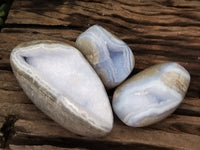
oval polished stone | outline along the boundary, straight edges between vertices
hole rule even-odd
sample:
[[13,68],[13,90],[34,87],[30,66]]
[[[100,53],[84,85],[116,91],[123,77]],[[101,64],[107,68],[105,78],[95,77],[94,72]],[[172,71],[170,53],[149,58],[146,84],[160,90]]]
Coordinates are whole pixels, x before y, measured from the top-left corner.
[[118,85],[127,78],[127,77],[131,72],[133,69],[135,62],[135,60],[132,52],[128,45],[110,33],[100,26],[96,25],[94,25],[84,32],[77,38],[76,43],[76,47],[83,53],[95,70],[107,88],[112,88]]
[[93,69],[80,52],[72,46],[63,43],[52,41],[32,41],[34,42],[24,43],[18,46],[12,51],[10,59],[13,71],[22,88],[26,94],[39,109],[62,126],[67,129],[77,134],[87,136],[102,136],[111,131],[113,124],[113,117],[111,108],[107,94],[103,85],[100,79]]
[[115,90],[112,103],[114,111],[117,115],[126,125],[136,127],[141,127],[149,125],[157,122],[165,118],[173,112],[176,111],[175,110],[182,101],[185,95],[189,85],[190,81],[190,76],[188,72],[183,67],[176,63],[168,63],[158,64],[146,69],[143,71],[135,75],[126,81],[120,86]]

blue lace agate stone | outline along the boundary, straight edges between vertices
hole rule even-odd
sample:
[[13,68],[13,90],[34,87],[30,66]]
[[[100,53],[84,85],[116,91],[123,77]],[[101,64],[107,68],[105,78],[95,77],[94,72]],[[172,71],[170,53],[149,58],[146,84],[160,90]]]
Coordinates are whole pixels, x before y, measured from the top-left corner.
[[135,62],[134,56],[131,50],[127,45],[127,44],[122,41],[107,31],[102,27],[97,25],[94,25],[84,32],[77,38],[76,42],[76,46],[83,54],[88,60],[95,70],[101,79],[104,84],[107,88],[112,88],[118,85],[127,78],[127,77],[131,72],[133,69]]
[[165,118],[173,112],[176,111],[175,110],[182,101],[185,95],[189,85],[190,81],[190,76],[188,72],[183,67],[176,63],[162,63],[164,64],[159,64],[151,67],[139,73],[126,81],[116,89],[114,93],[113,100],[113,108],[118,117],[123,121],[126,125],[136,127],[141,127],[149,125],[157,122]]
[[105,88],[100,79],[91,66],[81,53],[73,47],[67,44],[58,41],[42,40],[19,44],[11,53],[10,62],[14,73],[23,90],[30,99],[39,109],[63,127],[79,135],[91,137],[99,137],[107,135],[112,130],[113,124],[113,116],[110,104]]

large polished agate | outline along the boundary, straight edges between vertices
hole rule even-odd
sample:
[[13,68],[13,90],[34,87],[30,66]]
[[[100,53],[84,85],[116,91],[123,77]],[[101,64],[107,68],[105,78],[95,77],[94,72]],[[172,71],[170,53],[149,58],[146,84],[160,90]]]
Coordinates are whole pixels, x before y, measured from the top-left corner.
[[127,77],[131,72],[134,66],[135,60],[132,52],[128,45],[107,31],[102,27],[97,25],[94,25],[88,29],[79,36],[76,41],[76,46],[84,55],[88,60],[95,70],[107,88],[112,88],[118,85],[127,78]]
[[170,62],[168,63],[158,64],[151,67],[135,75],[131,78],[126,81],[120,86],[116,90],[114,93],[113,102],[112,101],[114,111],[117,115],[126,125],[136,127],[141,127],[149,125],[157,122],[165,118],[173,112],[177,108],[184,98],[190,82],[190,76],[188,72],[183,67],[176,63]]
[[78,50],[71,46],[63,43],[51,41],[32,41],[34,42],[25,43],[18,46],[12,51],[10,59],[13,71],[23,90],[36,106],[47,115],[65,128],[77,134],[85,136],[102,136],[111,131],[113,124],[113,117],[111,107],[104,87],[101,81],[93,69],[83,56]]

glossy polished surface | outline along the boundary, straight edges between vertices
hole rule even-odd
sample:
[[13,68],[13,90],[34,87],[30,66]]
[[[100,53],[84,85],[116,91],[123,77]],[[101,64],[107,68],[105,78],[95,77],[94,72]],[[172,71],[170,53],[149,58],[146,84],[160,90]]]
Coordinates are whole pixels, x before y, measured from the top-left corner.
[[182,101],[185,95],[189,85],[190,81],[190,75],[183,67],[176,63],[162,63],[164,64],[159,64],[146,69],[143,71],[135,75],[131,78],[126,81],[120,86],[116,90],[114,93],[113,102],[113,108],[118,117],[126,124],[129,126],[137,127],[141,127],[149,125],[157,122],[163,119],[172,113],[178,106]]
[[11,58],[11,64],[16,77],[24,91],[37,107],[62,126],[77,134],[87,136],[102,136],[108,133],[112,129],[113,121],[113,117],[109,101],[104,87],[101,81],[93,69],[78,50],[71,46],[63,43],[52,41],[33,41],[33,42],[21,44],[12,51]]
[[83,53],[95,70],[107,88],[112,88],[116,86],[126,79],[127,77],[131,72],[134,66],[135,62],[135,60],[132,52],[128,45],[110,33],[100,26],[96,25],[94,25],[84,32],[77,38],[76,43],[76,47]]

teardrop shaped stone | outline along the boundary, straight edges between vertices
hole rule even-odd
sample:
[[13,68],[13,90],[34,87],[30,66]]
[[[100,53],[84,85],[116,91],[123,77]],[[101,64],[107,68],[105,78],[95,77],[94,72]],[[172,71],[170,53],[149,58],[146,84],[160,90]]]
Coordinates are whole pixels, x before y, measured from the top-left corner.
[[173,112],[176,111],[175,110],[182,101],[185,95],[189,85],[190,81],[190,76],[188,72],[183,67],[176,63],[168,63],[158,64],[151,67],[135,75],[126,81],[120,86],[119,86],[114,93],[113,101],[112,103],[114,111],[117,115],[126,125],[136,127],[141,127],[149,125],[157,122],[165,118]]
[[133,70],[135,62],[134,56],[131,50],[126,43],[119,39],[118,38],[107,31],[102,27],[97,25],[94,25],[84,32],[77,38],[76,42],[76,46],[83,54],[88,60],[95,70],[101,79],[104,84],[107,88],[111,88],[115,87],[125,80],[131,72]]
[[50,41],[32,41],[34,42],[25,43],[18,46],[12,51],[10,61],[15,75],[21,86],[26,94],[39,109],[62,126],[67,129],[77,134],[87,136],[102,136],[111,131],[113,124],[113,116],[109,101],[104,87],[101,81],[93,69],[78,50],[71,46],[60,42]]

